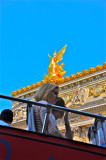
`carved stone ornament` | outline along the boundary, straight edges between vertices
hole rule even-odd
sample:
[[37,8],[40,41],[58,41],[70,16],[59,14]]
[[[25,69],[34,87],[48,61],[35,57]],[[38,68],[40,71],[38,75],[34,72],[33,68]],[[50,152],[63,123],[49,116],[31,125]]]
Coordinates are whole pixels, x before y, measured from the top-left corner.
[[93,88],[92,92],[94,97],[96,97],[100,96],[101,92],[102,94],[103,89],[102,85],[98,84],[100,85],[97,85],[97,86]]
[[21,107],[23,108],[19,108],[14,111],[13,116],[13,121],[15,122],[19,120],[27,118],[26,117],[26,107]]
[[89,89],[87,88],[83,88],[85,87],[81,88],[78,86],[74,93],[74,95],[72,99],[72,104],[82,104],[87,100],[89,92]]
[[64,97],[62,97],[64,100],[66,105],[68,102],[70,97],[68,95]]

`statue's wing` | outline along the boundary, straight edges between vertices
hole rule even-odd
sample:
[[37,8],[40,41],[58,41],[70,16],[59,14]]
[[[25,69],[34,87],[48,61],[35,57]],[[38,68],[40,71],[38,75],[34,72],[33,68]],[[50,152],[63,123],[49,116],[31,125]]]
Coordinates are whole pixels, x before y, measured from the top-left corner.
[[63,59],[63,55],[65,52],[67,45],[65,45],[58,53],[57,59],[58,57],[58,62],[59,62]]

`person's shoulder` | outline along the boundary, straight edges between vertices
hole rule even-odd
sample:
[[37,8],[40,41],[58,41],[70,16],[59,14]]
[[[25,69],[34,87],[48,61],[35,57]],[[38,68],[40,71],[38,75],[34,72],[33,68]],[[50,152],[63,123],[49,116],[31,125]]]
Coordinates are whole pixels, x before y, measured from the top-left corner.
[[[41,107],[41,105],[40,104],[38,105],[33,105],[35,111],[36,110],[43,109],[43,110],[47,109],[45,107]],[[36,102],[40,103],[45,104],[47,104],[49,103],[43,100],[39,101]]]
[[1,120],[0,121],[0,125],[5,126],[7,126],[11,127],[11,125]]
[[[48,102],[44,100],[40,100],[42,101],[35,101],[39,104],[40,103],[44,104],[48,104]],[[32,105],[35,106],[39,106],[37,105]]]
[[44,100],[40,100],[42,101],[39,101],[39,103],[46,104],[48,104],[48,102]]

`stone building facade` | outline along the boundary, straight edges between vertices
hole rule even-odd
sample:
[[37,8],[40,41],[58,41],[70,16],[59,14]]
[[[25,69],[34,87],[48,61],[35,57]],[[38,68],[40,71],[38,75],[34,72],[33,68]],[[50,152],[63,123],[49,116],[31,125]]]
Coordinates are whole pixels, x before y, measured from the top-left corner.
[[[60,91],[59,96],[63,98],[65,101],[67,107],[69,108],[92,113],[96,114],[100,113],[105,116],[106,116],[106,63],[103,63],[103,66],[98,65],[96,68],[91,67],[88,71],[83,69],[83,73],[79,72],[75,75],[74,74],[69,77],[64,77],[61,81],[57,82],[51,81],[54,83],[58,84],[60,88]],[[87,132],[90,125],[94,123],[94,118],[92,118],[84,116],[71,113],[69,113],[69,117],[70,125],[72,129],[74,137],[74,141],[75,140],[86,142],[89,142],[87,136]],[[23,129],[27,129],[26,120],[26,105],[25,103],[13,102],[12,105],[12,110],[14,114],[14,118],[12,126]],[[22,88],[12,92],[12,96],[20,98],[34,100],[33,96],[42,84],[47,83],[45,82],[47,81],[43,80],[40,82],[35,83],[37,84],[33,84],[30,86],[25,87],[27,88]],[[63,133],[64,131],[64,121],[62,120],[58,120],[57,123],[59,128]]]

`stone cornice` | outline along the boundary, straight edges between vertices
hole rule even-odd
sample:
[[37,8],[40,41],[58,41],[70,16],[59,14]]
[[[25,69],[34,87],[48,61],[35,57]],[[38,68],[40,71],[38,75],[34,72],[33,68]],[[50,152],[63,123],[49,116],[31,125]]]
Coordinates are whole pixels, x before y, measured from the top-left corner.
[[[80,87],[90,86],[94,85],[98,83],[106,83],[106,78],[105,80],[106,76],[106,71],[105,73],[106,70],[103,71],[95,75],[91,75],[90,77],[90,75],[86,77],[75,79],[77,80],[73,80],[59,85],[60,89],[60,93],[61,95],[63,91],[64,93],[66,90],[66,92],[75,88],[76,88],[76,86],[80,85]],[[98,78],[96,78],[96,76],[101,76]],[[104,76],[101,75],[105,74],[104,75]]]
[[[71,95],[77,88],[77,85],[70,83],[70,85],[66,85],[62,87],[60,87],[60,91],[59,96],[62,97],[67,95]],[[105,87],[106,83],[106,79],[104,78],[94,81],[90,82],[91,83],[86,83],[80,86],[80,88],[84,88],[82,87],[88,88],[86,87],[90,88],[88,87],[94,87],[99,84],[101,84],[103,86],[104,85]],[[20,96],[15,96],[18,97],[25,99],[28,99],[26,98],[33,100],[33,96],[35,93],[35,89],[34,89],[30,92],[26,92],[26,94],[23,93],[23,96],[21,93]],[[17,107],[22,103],[17,102],[13,102],[12,107],[12,108],[15,107],[15,109],[17,105]],[[73,85],[73,87],[69,87],[72,85]],[[96,97],[95,100],[97,101]],[[91,102],[92,104],[92,101]]]
[[[77,88],[76,87],[77,85],[81,85],[79,86],[84,87],[94,85],[98,83],[105,83],[106,81],[105,79],[106,75],[106,69],[102,69],[104,70],[97,71],[97,73],[91,73],[90,75],[86,75],[83,77],[78,78],[73,80],[71,80],[67,82],[65,82],[61,84],[59,84],[60,90],[60,95],[66,92],[69,92]],[[28,90],[19,94],[15,95],[15,97],[20,97],[21,99],[24,95],[24,97],[26,96],[27,98],[27,95],[32,95],[40,88],[38,87],[36,88],[34,88],[30,90]]]
[[58,86],[63,87],[65,85],[69,85],[69,84],[78,82],[84,80],[97,76],[102,75],[100,74],[105,74],[104,76],[106,76],[106,71],[106,69],[102,69],[102,70],[92,73],[91,73],[87,75],[83,75],[85,76],[81,77],[71,80],[67,82],[62,83]]
[[84,121],[71,124],[71,126],[72,128],[77,127],[86,126],[90,124],[93,124],[94,123],[94,119],[92,119]]

